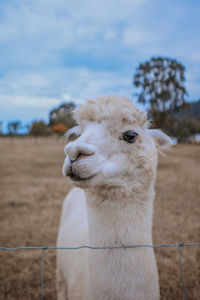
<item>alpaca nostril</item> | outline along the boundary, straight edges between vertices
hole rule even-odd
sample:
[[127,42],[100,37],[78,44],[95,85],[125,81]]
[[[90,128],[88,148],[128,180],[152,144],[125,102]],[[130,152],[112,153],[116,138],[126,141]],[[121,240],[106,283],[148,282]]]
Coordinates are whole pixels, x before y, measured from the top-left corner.
[[70,161],[71,165],[72,164],[79,158],[81,154],[79,153],[74,156],[73,154],[73,157],[69,157]]
[[76,158],[77,161],[79,157],[85,155],[81,152],[79,152]]
[[65,149],[66,153],[67,154],[70,161],[72,163],[79,159],[80,158],[85,158],[85,157],[93,155],[96,152],[92,149],[94,148],[90,145],[89,147],[87,144],[78,145],[75,143],[69,143]]
[[75,158],[76,159],[71,160],[71,163],[73,163],[79,159],[80,158],[84,158],[91,155],[92,154],[88,154],[80,152],[79,152]]

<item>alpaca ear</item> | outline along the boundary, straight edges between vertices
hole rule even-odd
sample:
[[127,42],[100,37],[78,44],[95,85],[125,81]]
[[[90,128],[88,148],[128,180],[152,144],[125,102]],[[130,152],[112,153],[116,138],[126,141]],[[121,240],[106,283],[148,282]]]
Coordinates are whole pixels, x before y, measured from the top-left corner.
[[154,140],[159,151],[161,151],[169,148],[173,145],[172,140],[171,138],[160,130],[156,129],[149,129],[150,134],[151,136]]

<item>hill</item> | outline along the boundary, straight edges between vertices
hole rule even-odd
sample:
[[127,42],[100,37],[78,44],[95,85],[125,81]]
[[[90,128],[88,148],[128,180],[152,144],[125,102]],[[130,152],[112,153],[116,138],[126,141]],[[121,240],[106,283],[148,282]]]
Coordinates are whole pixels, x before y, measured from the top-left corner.
[[185,118],[190,119],[194,119],[200,121],[200,100],[196,101],[198,102],[193,102],[189,103],[187,108],[183,109],[179,110],[181,111],[175,112],[173,114],[173,116],[181,119]]

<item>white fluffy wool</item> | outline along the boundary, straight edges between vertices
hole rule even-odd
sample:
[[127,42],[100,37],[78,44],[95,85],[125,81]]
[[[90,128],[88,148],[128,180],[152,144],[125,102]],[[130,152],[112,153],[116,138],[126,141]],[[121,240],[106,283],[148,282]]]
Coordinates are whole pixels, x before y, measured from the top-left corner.
[[[146,114],[133,105],[132,101],[122,97],[108,96],[89,101],[75,110],[74,115],[78,125],[75,130],[79,137],[74,141],[67,144],[65,148],[66,157],[63,169],[64,176],[73,170],[74,177],[73,182],[76,187],[69,193],[64,202],[57,244],[58,247],[69,247],[85,245],[96,246],[121,246],[141,244],[152,244],[152,223],[154,192],[154,186],[157,163],[157,151],[168,147],[171,143],[170,138],[160,131],[148,129],[148,123],[146,119]],[[147,300],[159,300],[159,288],[157,268],[153,248],[135,248],[128,249],[94,250],[85,249],[72,251],[58,250],[57,257],[57,282],[58,300]],[[132,131],[137,132],[137,137],[134,143],[129,143],[123,140],[123,132]]]

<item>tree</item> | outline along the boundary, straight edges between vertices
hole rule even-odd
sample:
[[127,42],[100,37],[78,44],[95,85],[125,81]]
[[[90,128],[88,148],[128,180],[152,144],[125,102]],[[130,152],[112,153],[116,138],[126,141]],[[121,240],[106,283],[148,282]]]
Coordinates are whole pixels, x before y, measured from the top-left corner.
[[30,132],[30,130],[32,126],[31,124],[26,124],[25,127],[27,131],[28,135]]
[[8,133],[11,135],[16,135],[18,134],[18,130],[19,130],[21,126],[21,122],[19,121],[11,121],[13,122],[9,122],[7,126],[8,128]]
[[156,127],[163,127],[167,116],[171,110],[177,110],[185,104],[185,96],[188,94],[184,85],[185,79],[184,75],[185,69],[183,65],[175,60],[170,58],[164,57],[154,57],[147,61],[139,65],[134,76],[133,84],[137,87],[141,88],[140,92],[138,96],[138,101],[143,104],[150,103],[150,111],[155,122]]
[[200,132],[200,121],[194,119],[184,118],[180,119],[178,118],[174,118],[174,117],[169,115],[167,118],[165,129],[166,129],[166,133],[177,138],[179,142],[186,142],[189,137],[195,134]]
[[30,135],[37,136],[47,136],[51,134],[51,129],[46,125],[44,121],[34,121],[31,126],[29,132]]
[[3,133],[3,128],[2,130],[3,124],[2,120],[1,122],[0,120],[0,135],[4,134]]
[[55,125],[54,125],[51,127],[52,131],[59,135],[64,135],[62,134],[66,133],[67,129],[66,125],[62,123],[60,123]]
[[65,103],[61,104],[58,108],[51,110],[49,116],[49,124],[51,127],[58,124],[63,124],[69,129],[75,126],[76,124],[72,116],[72,112],[75,108],[76,107],[74,103],[72,102],[68,103]]

